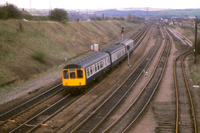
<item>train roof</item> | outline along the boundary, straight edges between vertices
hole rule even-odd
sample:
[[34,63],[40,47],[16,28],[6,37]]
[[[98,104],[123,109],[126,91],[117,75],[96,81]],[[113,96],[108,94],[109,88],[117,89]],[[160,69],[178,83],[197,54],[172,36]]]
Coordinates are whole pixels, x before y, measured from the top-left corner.
[[123,44],[118,44],[111,46],[103,50],[104,51],[109,53],[112,54],[125,47]]
[[127,39],[121,42],[119,43],[126,45],[127,45],[134,42],[132,39]]
[[71,68],[85,68],[103,59],[107,57],[108,55],[109,57],[109,54],[105,52],[98,52],[96,53],[95,53],[86,57],[83,58],[72,63],[67,65],[67,66],[64,67],[64,69]]

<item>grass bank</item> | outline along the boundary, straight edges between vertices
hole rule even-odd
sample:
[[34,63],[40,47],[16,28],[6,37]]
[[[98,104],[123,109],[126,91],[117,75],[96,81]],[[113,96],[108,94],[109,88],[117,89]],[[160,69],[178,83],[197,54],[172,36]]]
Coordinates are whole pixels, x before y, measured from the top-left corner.
[[137,25],[130,23],[115,20],[109,21],[97,21],[73,22],[63,23],[48,21],[31,21],[25,22],[18,20],[8,20],[6,21],[0,21],[0,85],[10,84],[12,82],[16,84],[25,81],[38,75],[60,65],[65,63],[64,59],[65,57],[70,58],[78,54],[90,49],[91,44],[98,43],[100,47],[104,47],[107,43],[113,40],[119,39],[120,37],[121,28],[125,26],[125,31],[126,33],[133,30]]

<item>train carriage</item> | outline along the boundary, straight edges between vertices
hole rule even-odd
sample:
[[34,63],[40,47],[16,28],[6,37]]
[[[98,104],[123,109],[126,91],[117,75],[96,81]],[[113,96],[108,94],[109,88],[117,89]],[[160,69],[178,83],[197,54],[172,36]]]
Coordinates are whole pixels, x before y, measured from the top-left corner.
[[68,65],[63,68],[63,86],[67,87],[68,90],[72,92],[77,92],[81,91],[82,88],[87,85],[93,80],[100,76],[102,74],[106,72],[110,67],[110,65],[111,63],[109,54],[104,52],[97,52],[87,57],[83,58]]
[[94,80],[98,78],[103,76],[103,74],[107,72],[110,68],[113,68],[123,60],[127,55],[126,53],[128,49],[126,48],[130,48],[128,52],[132,52],[134,49],[133,40],[129,39],[128,39],[115,45],[109,47],[100,52],[95,53],[87,57],[83,58],[68,65],[63,68],[62,75],[62,79],[63,85],[66,89],[72,93],[78,93],[82,92],[85,88],[87,86]]
[[122,44],[125,46],[126,53],[128,50],[128,49],[127,49],[129,45],[130,50],[129,48],[129,52],[129,53],[133,52],[134,48],[134,41],[131,39],[127,39],[119,43]]
[[124,59],[126,55],[125,50],[125,46],[122,44],[116,44],[118,45],[114,45],[103,50],[105,52],[109,53],[111,58],[111,62],[112,64],[110,65],[114,66]]

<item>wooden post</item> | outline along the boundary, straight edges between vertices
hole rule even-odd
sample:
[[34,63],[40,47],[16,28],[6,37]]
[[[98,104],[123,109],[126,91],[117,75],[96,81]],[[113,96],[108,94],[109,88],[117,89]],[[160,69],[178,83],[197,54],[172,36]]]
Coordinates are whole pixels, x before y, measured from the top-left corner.
[[194,53],[194,64],[196,64],[196,59],[197,45],[197,22],[195,22],[195,40]]

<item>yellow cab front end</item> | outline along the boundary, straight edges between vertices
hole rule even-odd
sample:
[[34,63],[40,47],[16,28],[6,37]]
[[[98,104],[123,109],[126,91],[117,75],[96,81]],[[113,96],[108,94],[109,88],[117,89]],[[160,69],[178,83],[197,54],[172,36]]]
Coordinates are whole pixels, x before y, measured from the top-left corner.
[[86,85],[85,70],[82,68],[73,68],[68,69],[63,69],[62,74],[62,80],[63,86],[70,87],[80,87]]

